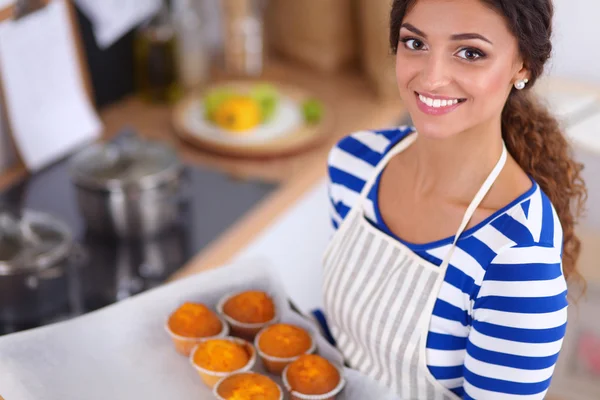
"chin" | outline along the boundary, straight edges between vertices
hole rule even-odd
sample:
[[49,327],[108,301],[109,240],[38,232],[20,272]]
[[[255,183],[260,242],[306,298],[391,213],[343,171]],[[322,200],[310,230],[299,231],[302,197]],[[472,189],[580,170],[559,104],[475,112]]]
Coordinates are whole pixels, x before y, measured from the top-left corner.
[[442,118],[425,116],[424,118],[414,117],[411,114],[413,125],[419,136],[432,139],[444,139],[452,137],[459,133],[465,129],[457,127]]

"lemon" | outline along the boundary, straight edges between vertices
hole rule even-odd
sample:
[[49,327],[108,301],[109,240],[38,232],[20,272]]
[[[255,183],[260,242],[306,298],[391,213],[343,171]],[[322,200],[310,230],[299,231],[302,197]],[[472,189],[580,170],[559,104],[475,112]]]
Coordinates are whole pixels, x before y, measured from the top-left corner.
[[262,115],[260,107],[258,103],[250,97],[240,96],[236,96],[223,101],[217,108],[214,113],[214,122],[220,127],[226,130],[240,133],[252,129],[260,124]]

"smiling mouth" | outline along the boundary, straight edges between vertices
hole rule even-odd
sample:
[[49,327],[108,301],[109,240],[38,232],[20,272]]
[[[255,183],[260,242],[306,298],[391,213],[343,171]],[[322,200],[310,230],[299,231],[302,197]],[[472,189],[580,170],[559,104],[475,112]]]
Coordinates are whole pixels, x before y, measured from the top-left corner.
[[467,100],[464,98],[452,98],[448,97],[440,98],[434,98],[428,97],[417,92],[415,94],[420,102],[429,107],[438,108],[451,107],[464,102]]

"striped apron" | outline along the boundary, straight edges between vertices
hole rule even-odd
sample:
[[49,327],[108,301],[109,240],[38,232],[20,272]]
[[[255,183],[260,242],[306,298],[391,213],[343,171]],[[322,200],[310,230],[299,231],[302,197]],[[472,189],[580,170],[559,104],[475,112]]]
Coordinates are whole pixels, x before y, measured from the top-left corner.
[[426,361],[426,341],[433,308],[458,239],[505,164],[507,153],[505,146],[498,162],[467,209],[450,249],[439,267],[421,258],[402,243],[380,231],[365,219],[363,205],[377,177],[392,157],[403,151],[416,140],[417,134],[412,134],[394,146],[377,166],[361,192],[359,200],[355,203],[329,244],[323,259],[324,269],[323,284],[325,312],[334,338],[348,365],[391,389],[402,399],[459,399],[456,395],[435,379],[428,369]]

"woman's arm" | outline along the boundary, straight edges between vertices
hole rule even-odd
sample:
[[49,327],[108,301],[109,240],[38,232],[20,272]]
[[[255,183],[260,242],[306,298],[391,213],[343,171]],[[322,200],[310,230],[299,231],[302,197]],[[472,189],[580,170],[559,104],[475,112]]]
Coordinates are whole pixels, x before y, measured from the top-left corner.
[[543,399],[548,389],[566,329],[567,315],[567,289],[561,266],[561,251],[552,245],[533,244],[529,246],[510,247],[498,254],[489,266],[473,305],[473,321],[467,344],[467,352],[464,364],[464,386],[466,399]]

